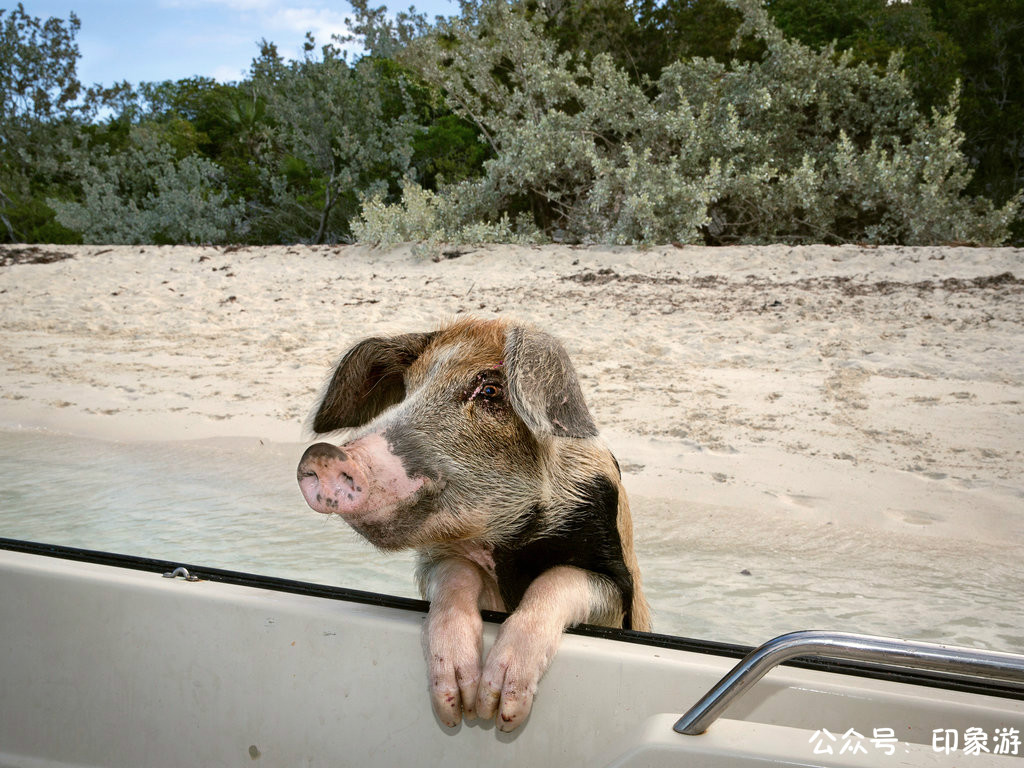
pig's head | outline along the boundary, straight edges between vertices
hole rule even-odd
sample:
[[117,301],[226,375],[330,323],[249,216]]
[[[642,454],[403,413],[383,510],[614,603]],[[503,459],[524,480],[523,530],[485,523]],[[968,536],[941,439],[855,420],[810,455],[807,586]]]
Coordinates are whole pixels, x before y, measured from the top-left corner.
[[483,537],[496,530],[514,529],[525,510],[542,502],[546,492],[544,467],[556,440],[592,438],[598,434],[566,352],[553,337],[530,327],[499,321],[465,319],[433,332],[365,339],[345,353],[329,381],[313,419],[313,430],[317,435],[348,428],[350,439],[340,446],[324,442],[313,444],[301,458],[296,476],[307,503],[319,513],[338,514],[369,541],[383,550],[427,546],[447,541]]

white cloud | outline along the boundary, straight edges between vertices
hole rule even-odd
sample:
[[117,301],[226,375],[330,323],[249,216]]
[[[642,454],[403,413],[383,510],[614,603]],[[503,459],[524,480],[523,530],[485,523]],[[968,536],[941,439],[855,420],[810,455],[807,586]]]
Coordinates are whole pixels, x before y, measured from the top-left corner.
[[[211,45],[228,48],[243,37],[252,45],[262,38],[275,43],[285,59],[300,59],[303,55],[303,46],[306,32],[311,32],[319,46],[332,42],[333,35],[348,36],[351,30],[346,23],[347,13],[327,7],[318,0],[297,0],[303,4],[280,3],[269,0],[160,0],[163,7],[172,7],[181,12],[210,12],[217,21],[203,30],[190,36],[194,44]],[[355,44],[346,44],[341,47],[353,54],[361,53],[361,47]]]
[[224,6],[232,10],[247,11],[256,11],[272,9],[276,4],[270,0],[161,0],[160,6],[167,8],[196,8],[214,6]]
[[330,42],[333,35],[347,36],[350,32],[350,28],[346,23],[346,15],[326,8],[297,7],[274,10],[268,20],[270,29],[280,29],[303,35],[308,31],[312,33],[319,44],[324,44]]
[[254,23],[268,30],[303,33],[311,30],[318,39],[328,40],[332,34],[346,34],[348,30],[345,20],[346,13],[336,11],[324,4],[308,1],[303,5],[295,5],[267,0],[161,0],[161,6],[168,8],[187,9],[219,8],[244,13],[247,24]]
[[219,83],[237,82],[243,79],[247,73],[247,68],[243,68],[232,65],[222,65],[217,67],[206,75],[214,79]]

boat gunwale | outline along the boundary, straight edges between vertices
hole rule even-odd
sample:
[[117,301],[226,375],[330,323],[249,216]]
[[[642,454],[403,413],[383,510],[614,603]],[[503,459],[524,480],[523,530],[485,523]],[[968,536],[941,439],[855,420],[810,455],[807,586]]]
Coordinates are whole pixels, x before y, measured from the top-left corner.
[[[426,600],[205,566],[145,557],[0,537],[0,550],[159,574],[170,573],[182,567],[199,580],[421,613],[428,612],[429,604]],[[998,680],[970,677],[930,670],[918,670],[875,663],[835,659],[822,656],[803,656],[782,662],[786,666],[1016,700],[1024,700],[1024,688]],[[570,634],[652,647],[741,659],[754,650],[756,646],[583,624],[565,630]],[[501,624],[509,614],[482,610],[483,621]]]

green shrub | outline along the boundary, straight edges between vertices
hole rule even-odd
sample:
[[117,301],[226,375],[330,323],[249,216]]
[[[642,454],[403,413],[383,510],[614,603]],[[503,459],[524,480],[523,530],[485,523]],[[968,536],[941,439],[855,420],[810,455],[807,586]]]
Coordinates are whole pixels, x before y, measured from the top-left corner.
[[400,67],[390,60],[367,56],[350,65],[342,51],[332,44],[322,46],[317,56],[312,37],[308,39],[304,59],[285,63],[271,46],[265,46],[254,82],[256,92],[265,100],[271,149],[262,153],[261,177],[265,191],[263,203],[252,207],[253,226],[263,232],[275,231],[285,240],[317,243],[342,241],[351,237],[351,221],[358,215],[360,197],[397,192],[401,180],[410,167],[413,136],[422,130],[417,107],[417,87]]
[[382,246],[413,242],[420,244],[422,252],[433,252],[442,244],[517,243],[530,243],[542,241],[543,236],[522,217],[513,225],[506,213],[502,213],[495,222],[474,221],[459,213],[457,194],[451,191],[439,194],[425,189],[409,179],[403,181],[401,202],[387,204],[380,193],[373,195],[364,202],[359,220],[353,223],[353,235],[357,241]]
[[[665,66],[656,82],[637,82],[603,53],[587,60],[561,53],[544,33],[542,14],[529,14],[521,6],[486,0],[463,4],[463,17],[443,22],[412,46],[409,56],[425,79],[443,90],[453,111],[476,126],[494,156],[484,162],[484,175],[442,188],[435,197],[384,207],[370,198],[363,209],[364,228],[427,240],[462,235],[481,222],[493,226],[526,211],[544,234],[571,241],[621,243],[689,243],[852,242],[918,244],[953,242],[996,244],[1004,241],[1022,200],[1019,195],[998,210],[986,200],[963,195],[970,175],[955,125],[956,101],[926,117],[919,112],[897,56],[883,72],[827,48],[819,52],[782,36],[757,0],[737,0],[744,17],[737,39],[760,39],[766,51],[760,61],[724,63],[695,57]],[[406,196],[422,193],[407,185]]]
[[81,234],[84,242],[96,244],[179,243],[223,242],[240,222],[243,206],[229,201],[220,169],[208,160],[192,154],[178,160],[172,147],[144,128],[133,128],[128,147],[114,154],[99,148],[79,148],[68,153],[82,184],[82,199],[74,201],[51,199],[46,202],[56,211],[56,218],[60,225]]

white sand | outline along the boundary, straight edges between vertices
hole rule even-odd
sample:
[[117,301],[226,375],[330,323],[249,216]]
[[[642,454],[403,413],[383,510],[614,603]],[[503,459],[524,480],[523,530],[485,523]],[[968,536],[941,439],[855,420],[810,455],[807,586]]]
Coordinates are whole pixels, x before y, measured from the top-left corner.
[[[402,248],[384,251],[360,247],[195,248],[54,246],[33,250],[0,247],[0,262],[72,254],[54,263],[1,266],[0,428],[45,430],[124,441],[249,436],[285,443],[305,439],[302,426],[329,367],[348,344],[366,335],[426,329],[459,312],[516,317],[537,323],[562,338],[574,359],[596,420],[621,463],[637,514],[639,537],[655,550],[665,520],[684,516],[693,537],[743,549],[745,538],[792,526],[829,526],[829,536],[866,531],[898,552],[908,542],[933,541],[936,558],[963,551],[1005,562],[1024,562],[1024,253],[1018,249],[805,247],[687,248],[462,247],[457,257],[432,260]],[[1011,587],[1017,603],[1024,578]]]

